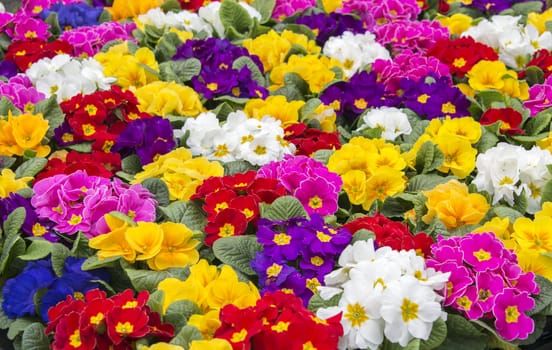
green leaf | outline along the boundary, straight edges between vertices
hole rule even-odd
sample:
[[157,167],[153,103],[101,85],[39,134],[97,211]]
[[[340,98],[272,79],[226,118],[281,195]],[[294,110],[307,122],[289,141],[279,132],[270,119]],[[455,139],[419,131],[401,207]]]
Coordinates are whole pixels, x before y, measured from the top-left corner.
[[499,140],[497,136],[483,128],[483,132],[481,137],[477,143],[476,142],[475,147],[478,151],[478,153],[483,153],[497,144]]
[[388,340],[389,339],[384,339],[384,341],[381,346],[381,350],[416,350],[420,349],[420,339],[414,339],[410,340],[408,344],[404,347],[397,343],[393,343]]
[[85,260],[80,268],[84,271],[92,270],[103,267],[109,267],[117,265],[116,262],[118,262],[121,258],[120,256],[110,257],[103,259],[99,259],[97,255],[93,255]]
[[512,135],[511,138],[516,141],[522,144],[528,145],[532,145],[535,142],[545,138],[548,136],[548,132],[544,132],[546,133],[542,133],[535,135],[527,136],[529,135]]
[[63,245],[59,243],[54,243],[52,246],[51,259],[52,263],[52,267],[57,276],[60,277],[63,275],[63,271],[65,266],[65,259],[70,256],[70,252],[68,248]]
[[549,202],[552,201],[552,179],[545,184],[545,185],[542,190],[541,205],[545,203],[545,202]]
[[102,23],[109,22],[112,20],[111,14],[106,10],[104,9],[98,18],[98,23]]
[[383,205],[381,209],[381,214],[388,217],[403,217],[404,213],[414,208],[415,202],[419,202],[424,203],[425,201],[424,197],[417,194],[403,193],[397,195],[389,197],[384,200]]
[[33,177],[41,171],[46,166],[47,162],[47,158],[31,158],[23,163],[16,169],[15,174],[16,178],[29,177]]
[[262,245],[257,242],[256,236],[231,236],[217,239],[213,245],[213,251],[215,256],[222,262],[243,273],[248,276],[252,276],[256,275],[255,271],[251,268],[250,263],[255,257],[256,253],[262,250]]
[[302,100],[304,100],[304,97],[298,89],[293,86],[284,86],[280,88],[279,88],[271,93],[271,95],[282,95],[286,97],[287,101]]
[[202,312],[195,302],[188,300],[179,300],[170,304],[165,313],[164,317],[164,321],[174,325],[175,329],[179,329],[183,328],[186,324],[189,318],[194,314],[201,314]]
[[224,170],[224,175],[234,175],[240,173],[244,173],[250,170],[255,170],[258,168],[257,167],[246,161],[240,160],[236,160],[238,161],[233,161],[227,162],[223,164]]
[[164,62],[159,65],[160,73],[163,80],[168,81],[174,81],[178,83],[183,84],[191,79],[195,76],[199,74],[201,70],[201,63],[198,59],[194,58],[190,58],[185,60],[181,60]]
[[535,280],[539,286],[540,292],[534,297],[535,303],[535,307],[527,313],[530,316],[538,314],[542,311],[552,303],[552,281],[551,281],[544,277],[539,275],[535,275]]
[[526,190],[525,192],[525,188],[518,196],[515,192],[514,195],[514,203],[513,208],[518,211],[522,213],[525,213],[527,209],[528,205],[528,200]]
[[525,15],[525,16],[532,12],[539,13],[543,12],[543,5],[541,1],[526,1],[528,2],[519,3],[515,3],[512,7],[516,15]]
[[46,135],[50,139],[54,134],[54,130],[62,124],[65,118],[65,116],[58,103],[55,94],[46,100],[41,101],[36,104],[34,110],[34,114],[42,113],[44,119],[48,121],[48,131]]
[[552,118],[552,108],[547,109],[542,111],[537,114],[531,118],[529,118],[523,128],[526,132],[527,135],[535,135],[542,132],[550,127],[550,125]]
[[273,10],[275,6],[275,0],[256,0],[250,5],[254,8],[261,14],[261,18],[260,23],[263,24],[270,20],[272,15]]
[[317,160],[326,165],[327,165],[330,158],[335,152],[335,150],[318,150],[311,156],[316,160]]
[[488,339],[488,346],[493,349],[514,350],[520,350],[517,346],[511,343],[506,341],[501,337],[497,333],[493,327],[489,325],[481,319],[471,321],[486,330],[490,335]]
[[448,176],[444,177],[440,175],[436,174],[419,174],[421,175],[416,175],[410,178],[407,188],[407,191],[412,192],[417,192],[430,190],[436,187],[437,185],[449,182],[451,180],[458,178],[455,176]]
[[154,51],[155,59],[160,63],[170,61],[176,52],[178,47],[182,44],[182,40],[178,37],[177,33],[169,32],[164,34],[161,38],[156,44]]
[[219,15],[222,23],[225,28],[229,28],[231,27],[235,28],[237,32],[242,33],[248,32],[251,27],[253,22],[247,11],[240,5],[236,1],[232,0],[224,0],[221,4],[219,12]]
[[517,219],[524,216],[523,214],[516,210],[510,207],[504,206],[497,206],[492,208],[492,210],[496,215],[497,216],[501,218],[508,218],[510,222],[510,223],[514,223]]
[[3,231],[5,236],[17,235],[19,232],[25,220],[26,216],[26,209],[23,207],[18,207],[10,213],[4,222],[3,227]]
[[430,336],[427,340],[421,340],[420,345],[420,350],[431,350],[436,348],[443,343],[446,338],[447,334],[447,326],[445,321],[441,318],[434,322]]
[[453,314],[448,314],[446,323],[447,327],[447,335],[444,341],[437,349],[444,350],[464,350],[468,349],[473,350],[485,350],[488,337],[476,328],[473,323],[461,316]]
[[25,254],[19,256],[19,259],[26,261],[42,259],[50,254],[52,249],[52,243],[43,239],[34,239],[31,243],[27,249],[26,248]]
[[435,144],[430,141],[426,141],[421,147],[417,153],[416,158],[416,162],[415,166],[418,172],[424,174],[436,169],[441,166],[444,160],[444,155],[438,148]]
[[28,327],[32,324],[36,322],[36,320],[32,318],[28,317],[21,317],[23,318],[18,318],[12,323],[11,323],[9,328],[7,334],[8,339],[13,340]]
[[296,198],[291,196],[283,196],[278,198],[271,204],[261,204],[260,209],[260,216],[267,219],[272,220],[286,220],[292,218],[303,216],[307,216],[307,213],[304,208],[300,201]]
[[15,163],[17,159],[14,157],[0,156],[0,169],[9,168]]
[[150,293],[157,289],[159,282],[166,278],[172,277],[180,279],[185,280],[189,274],[189,268],[174,268],[161,271],[139,270],[131,268],[126,268],[125,271],[129,278],[131,282],[133,287],[137,290],[148,290]]
[[180,330],[170,342],[170,344],[178,345],[184,347],[185,350],[189,350],[190,344],[193,340],[203,340],[203,336],[199,330],[195,327],[190,325],[186,325]]
[[44,325],[40,323],[36,322],[28,326],[24,331],[22,337],[22,348],[28,350],[46,350],[50,349],[50,342],[48,337],[44,333],[45,329]]
[[48,30],[52,35],[54,37],[58,37],[62,32],[62,31],[59,24],[57,12],[51,12],[44,21],[44,22],[48,24],[49,26]]
[[94,250],[93,249],[89,247],[88,242],[89,241],[87,237],[80,231],[78,231],[74,242],[71,251],[71,255],[80,258],[86,258],[94,254]]
[[21,113],[6,96],[2,96],[0,100],[0,115],[3,116],[7,116],[9,111],[11,111],[14,116],[21,114]]
[[305,104],[301,107],[299,111],[300,121],[305,121],[322,103],[320,99],[316,98],[312,98],[308,100],[307,100]]
[[367,241],[372,238],[375,242],[376,236],[375,238],[375,233],[369,230],[365,229],[360,229],[355,232],[351,241],[350,244],[351,245],[358,241]]
[[180,3],[176,0],[164,0],[164,1],[160,7],[165,13],[172,11],[177,12],[181,11],[181,7]]
[[17,234],[11,234],[13,235],[8,235],[4,242],[2,249],[2,253],[0,256],[0,275],[5,275],[6,267],[10,265],[10,262],[20,255],[24,254],[26,245],[23,239]]
[[83,143],[79,143],[71,145],[65,146],[67,148],[71,150],[73,150],[80,153],[91,153],[92,149],[92,143],[88,142],[81,142]]
[[308,309],[314,312],[321,308],[326,308],[336,306],[338,305],[342,295],[342,293],[340,293],[331,297],[331,298],[327,300],[322,298],[319,293],[317,293],[313,295],[309,301],[308,305]]
[[232,68],[239,71],[242,67],[247,66],[251,72],[251,76],[253,80],[257,81],[259,85],[263,86],[267,85],[263,74],[257,65],[253,61],[250,57],[245,56],[241,56],[235,60],[232,64]]
[[294,72],[292,72],[284,74],[284,82],[285,86],[288,86],[294,88],[302,94],[304,95],[308,93],[309,89],[309,86],[305,80],[298,74]]
[[500,102],[504,103],[505,102],[505,98],[503,93],[499,91],[495,90],[483,90],[485,91],[481,91],[476,94],[476,98],[480,103],[484,111],[492,107],[490,106],[495,102]]
[[[4,312],[2,308],[0,306],[0,329],[6,329],[15,321],[11,319],[4,313]],[[2,295],[0,293],[0,305],[2,305],[3,301]]]
[[207,223],[206,217],[199,205],[192,201],[176,201],[165,207],[159,207],[160,211],[165,215],[168,221],[185,224],[190,229],[194,231],[202,231]]
[[138,173],[142,170],[142,167],[139,156],[135,154],[133,154],[122,159],[121,164],[122,171],[126,173],[134,175]]
[[151,309],[152,312],[156,312],[162,315],[164,314],[163,309],[165,294],[163,290],[156,290],[155,292],[151,293],[149,298],[147,302],[147,304]]
[[148,178],[140,184],[153,194],[156,200],[160,206],[167,206],[170,202],[170,198],[168,186],[159,178]]

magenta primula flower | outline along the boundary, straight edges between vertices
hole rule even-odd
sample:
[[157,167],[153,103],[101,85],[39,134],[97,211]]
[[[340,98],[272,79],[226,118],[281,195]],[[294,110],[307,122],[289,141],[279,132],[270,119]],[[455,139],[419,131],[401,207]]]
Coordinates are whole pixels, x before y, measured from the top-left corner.
[[511,341],[517,339],[526,339],[534,330],[535,325],[533,319],[524,313],[534,308],[535,303],[534,299],[530,297],[528,293],[517,293],[515,289],[511,288],[507,288],[495,297],[495,304],[492,311],[496,319],[495,326],[497,333],[507,341]]
[[376,35],[376,41],[382,45],[391,45],[393,52],[399,52],[405,50],[411,50],[415,52],[426,52],[429,48],[433,47],[436,41],[449,38],[449,32],[447,28],[442,26],[438,21],[430,21],[426,20],[418,21],[413,21],[405,19],[391,22],[377,27],[373,30]]
[[484,315],[482,309],[478,301],[479,295],[477,287],[472,285],[467,288],[465,293],[461,297],[457,298],[453,306],[457,309],[463,311],[467,318],[471,320],[475,320],[480,318]]
[[323,215],[332,214],[338,210],[337,198],[335,190],[327,181],[327,180],[321,177],[320,177],[306,179],[301,182],[294,195],[303,205],[309,215],[315,213]]
[[494,304],[494,300],[497,294],[501,292],[504,288],[504,279],[500,275],[492,273],[478,272],[476,278],[476,282],[478,293],[478,297],[477,302],[484,313],[491,311]]
[[0,82],[0,96],[5,96],[21,111],[27,110],[35,104],[45,99],[45,95],[34,88],[30,80],[24,74],[19,74],[7,80],[8,82]]
[[358,16],[364,23],[368,31],[373,31],[375,26],[390,22],[404,19],[411,20],[415,20],[421,11],[420,7],[415,0],[343,0],[343,7],[336,10],[336,12],[343,13],[352,13]]
[[492,233],[488,232],[485,233],[467,236],[461,241],[460,246],[463,252],[465,261],[473,267],[475,271],[482,271],[498,269],[504,261],[502,254],[504,247],[500,240]]
[[308,8],[313,7],[317,4],[315,0],[276,0],[276,2],[272,14],[272,18],[279,20],[292,15],[296,12],[304,10]]
[[436,260],[427,260],[427,266],[444,273],[451,273],[444,289],[444,297],[443,306],[449,306],[454,304],[458,298],[462,297],[465,293],[467,288],[475,283],[475,277],[471,271],[465,267],[453,261],[448,261],[441,263],[436,263]]
[[83,232],[89,238],[107,232],[103,216],[112,211],[118,211],[129,216],[137,221],[154,221],[156,204],[152,194],[140,185],[129,186],[116,179],[112,182],[106,178],[98,176],[89,176],[85,171],[81,170],[68,175],[61,174],[46,178],[36,182],[33,188],[35,195],[30,200],[39,218],[49,219],[53,224],[53,229],[60,233],[72,235],[79,231]]
[[12,38],[13,41],[23,41],[27,39],[34,39],[47,40],[50,36],[49,29],[50,25],[42,21],[42,20],[29,17],[19,16],[14,16],[14,24]]
[[105,44],[114,40],[129,41],[136,42],[136,39],[132,35],[132,31],[137,28],[134,22],[118,23],[120,22],[105,22],[95,26],[82,26],[65,32],[61,34],[60,39],[69,42],[73,47],[73,53],[77,56],[84,54],[89,56],[93,56],[100,51]]
[[533,116],[545,109],[546,109],[552,106],[552,77],[550,77],[542,84],[535,84],[529,88],[529,98],[523,103],[524,107],[530,110],[530,116]]

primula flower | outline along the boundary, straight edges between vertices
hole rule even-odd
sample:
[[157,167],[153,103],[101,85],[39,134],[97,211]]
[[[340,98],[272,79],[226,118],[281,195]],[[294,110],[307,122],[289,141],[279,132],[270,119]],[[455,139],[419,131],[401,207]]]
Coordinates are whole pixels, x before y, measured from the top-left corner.
[[449,37],[448,29],[444,27],[437,21],[420,20],[416,21],[398,19],[398,20],[375,27],[375,32],[377,40],[381,45],[390,45],[394,52],[405,50],[410,50],[414,52],[426,52],[437,40],[444,39]]
[[295,145],[296,149],[295,155],[299,155],[310,156],[318,150],[325,149],[334,150],[340,148],[341,144],[337,132],[326,132],[316,128],[310,128],[304,123],[296,123],[285,128],[285,140]]
[[182,267],[196,263],[199,259],[199,254],[196,248],[200,242],[192,239],[193,232],[183,224],[179,223],[165,222],[160,225],[163,232],[163,241],[159,253],[147,261],[148,265],[154,270],[163,270],[172,267]]
[[379,128],[382,132],[381,137],[392,142],[398,137],[403,134],[407,135],[411,133],[412,129],[407,115],[399,109],[392,107],[380,107],[369,111],[362,116],[362,123],[356,131],[361,131],[367,128]]
[[468,77],[468,83],[470,88],[476,91],[480,91],[492,89],[505,93],[512,97],[516,97],[526,101],[529,97],[528,90],[529,88],[527,83],[518,81],[518,74],[513,70],[507,70],[506,65],[500,61],[494,61],[482,60],[477,63],[466,73],[466,77]]
[[227,208],[220,211],[213,222],[209,222],[205,228],[205,231],[207,235],[204,242],[207,246],[211,246],[219,238],[240,235],[244,233],[247,226],[247,217],[239,210],[232,208]]
[[42,58],[51,58],[61,53],[71,54],[72,48],[70,44],[63,40],[57,39],[49,42],[45,40],[35,39],[29,39],[22,41],[14,41],[9,45],[5,54],[5,59],[16,64],[19,71],[24,72],[35,62]]
[[531,220],[530,218],[522,217],[518,218],[514,223],[512,237],[519,246],[520,250],[533,250],[542,253],[552,252],[552,232],[549,225],[552,225],[552,217],[546,216],[539,216]]
[[293,101],[287,102],[286,96],[279,95],[267,97],[265,100],[259,99],[250,99],[244,107],[244,111],[249,117],[261,120],[264,116],[268,115],[282,122],[282,127],[284,128],[296,123],[299,121],[299,110],[304,106],[305,102],[303,101]]
[[506,133],[512,135],[519,134],[523,134],[525,131],[519,128],[523,118],[522,114],[518,111],[512,108],[492,108],[485,111],[480,118],[479,122],[483,125],[490,125],[499,121],[500,121],[500,133]]
[[114,20],[125,20],[129,18],[133,18],[139,15],[147,12],[148,10],[159,7],[163,2],[160,0],[148,0],[137,3],[132,1],[124,0],[114,0],[112,6],[107,8],[113,19]]
[[495,325],[498,334],[508,341],[519,339],[525,339],[533,332],[535,327],[534,322],[531,318],[524,313],[533,309],[535,302],[527,293],[516,294],[514,289],[506,288],[503,292],[497,295],[495,299],[495,304],[493,310],[493,314],[496,318]]
[[127,221],[110,214],[106,214],[104,217],[105,222],[108,227],[108,231],[105,233],[97,236],[90,239],[88,243],[91,248],[99,250],[97,253],[99,260],[117,256],[121,256],[126,260],[134,264],[136,257],[136,251],[131,247],[126,238],[125,233],[129,226]]
[[21,189],[29,188],[28,183],[34,178],[30,177],[21,177],[16,179],[15,174],[12,170],[8,168],[3,168],[0,174],[0,198],[5,198],[9,197],[11,193],[14,193]]
[[57,3],[40,13],[40,18],[45,21],[51,13],[56,13],[59,26],[67,30],[77,27],[84,26],[93,26],[99,24],[98,19],[103,11],[103,7],[92,7],[85,3],[79,3],[67,4]]
[[[0,155],[9,156],[17,155],[22,157],[26,152],[30,152],[39,157],[46,157],[50,152],[50,147],[46,145],[41,144],[49,128],[49,122],[43,118],[42,114],[33,114],[27,113],[15,116],[8,112],[7,120],[0,120],[0,130],[3,134],[0,138]],[[9,142],[11,140],[15,141],[13,143]]]
[[129,228],[125,232],[125,237],[130,246],[137,252],[136,260],[149,260],[156,256],[161,250],[164,237],[163,231],[160,225],[152,222],[138,222],[137,225]]
[[192,88],[172,82],[155,81],[136,89],[135,94],[139,102],[139,109],[144,112],[154,115],[165,116],[169,114],[176,115],[180,115],[190,117],[194,117],[205,110],[200,100],[199,96]]

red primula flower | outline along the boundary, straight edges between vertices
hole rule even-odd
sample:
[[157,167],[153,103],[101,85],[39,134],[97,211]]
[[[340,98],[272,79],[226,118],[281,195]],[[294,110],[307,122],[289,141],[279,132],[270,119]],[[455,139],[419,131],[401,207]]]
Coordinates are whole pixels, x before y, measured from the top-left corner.
[[247,193],[254,194],[260,198],[260,202],[271,204],[275,200],[280,197],[288,194],[286,189],[280,184],[278,180],[274,179],[266,178],[256,178],[254,182],[250,186]]
[[207,214],[208,221],[213,221],[216,216],[223,210],[230,207],[230,201],[237,197],[237,195],[234,191],[227,189],[223,189],[209,194],[205,197],[205,203],[202,207]]
[[141,291],[134,299],[134,292],[130,289],[126,289],[126,290],[112,297],[116,307],[120,307],[124,309],[133,308],[143,308],[149,298],[149,292],[146,290]]
[[54,340],[52,344],[52,350],[93,350],[96,346],[96,340],[94,332],[91,328],[84,330],[79,327],[79,314],[76,312],[71,312],[59,321],[54,332]]
[[315,128],[310,128],[304,123],[296,123],[289,126],[285,129],[285,140],[286,140],[292,143],[296,146],[296,155],[303,155],[310,156],[318,150],[325,149],[339,149],[341,146],[337,132],[333,133],[325,132]]
[[230,342],[234,350],[247,350],[251,349],[251,344],[250,339],[261,331],[263,322],[256,312],[256,307],[249,307],[241,309],[232,304],[228,304],[221,309],[220,314],[221,325],[215,332],[214,337],[217,338],[225,339]]
[[254,182],[256,175],[256,171],[251,170],[244,173],[238,173],[231,176],[224,176],[222,179],[223,184],[228,188],[232,189],[236,191],[244,191]]
[[524,130],[518,128],[522,122],[523,118],[522,114],[518,111],[512,108],[491,108],[484,112],[480,119],[480,125],[489,125],[500,121],[500,133],[507,133],[513,135],[519,134],[523,134]]
[[193,12],[197,11],[197,10],[205,5],[213,1],[205,0],[178,0],[183,10],[187,10]]
[[128,308],[120,307],[115,307],[107,316],[106,323],[108,336],[112,340],[114,344],[119,344],[125,339],[129,338],[132,339],[137,339],[142,337],[149,333],[150,329],[148,325],[148,316],[145,311],[140,308],[132,307]]
[[68,42],[58,39],[48,43],[47,41],[38,39],[28,39],[30,40],[12,42],[8,47],[5,57],[6,60],[14,62],[20,71],[23,72],[27,70],[33,63],[43,58],[51,58],[62,53],[70,54],[72,51],[72,47]]
[[66,299],[60,302],[48,310],[48,317],[49,321],[46,328],[45,333],[48,334],[52,332],[57,326],[60,320],[68,314],[72,312],[79,313],[84,307],[85,303],[81,300],[75,299],[71,296],[67,296]]
[[210,247],[218,238],[240,235],[244,233],[247,227],[247,218],[242,212],[237,209],[231,208],[226,208],[219,212],[214,221],[207,224],[205,228],[205,231],[207,235],[205,239],[205,244]]
[[[539,68],[543,71],[544,75],[544,79],[548,78],[552,73],[552,53],[545,49],[540,49],[533,53],[532,59],[526,64],[526,68],[531,66],[535,66]],[[519,71],[518,75],[519,79],[526,79],[526,71]]]
[[205,199],[206,196],[210,194],[218,191],[225,188],[222,181],[222,177],[217,177],[213,176],[204,180],[201,185],[196,188],[196,191],[191,197],[192,200],[201,199]]
[[245,215],[247,222],[253,221],[258,218],[259,214],[259,198],[255,195],[245,195],[241,196],[235,198],[230,201],[230,207],[234,208],[238,210]]

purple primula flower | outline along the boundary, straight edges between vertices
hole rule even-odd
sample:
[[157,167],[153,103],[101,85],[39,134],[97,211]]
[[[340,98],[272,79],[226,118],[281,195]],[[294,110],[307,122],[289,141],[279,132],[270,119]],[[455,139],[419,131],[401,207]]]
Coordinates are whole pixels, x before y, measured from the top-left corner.
[[335,254],[328,257],[321,254],[311,252],[307,250],[299,262],[299,266],[304,272],[310,271],[321,280],[323,280],[325,275],[330,273],[332,271],[335,264]]
[[506,0],[472,0],[469,5],[464,5],[462,6],[475,8],[482,11],[486,13],[498,13],[507,9],[510,9],[514,3],[522,2],[524,1]]
[[288,261],[294,260],[299,256],[303,237],[295,231],[293,231],[293,227],[296,223],[297,220],[287,221],[288,222],[273,221],[261,218],[258,222],[257,238],[259,243],[263,245],[263,252],[277,262]]
[[284,283],[290,274],[297,270],[283,262],[277,262],[270,256],[262,252],[257,252],[254,260],[252,260],[250,264],[253,270],[255,271],[259,278],[259,286],[262,292],[263,293],[280,289],[282,284]]
[[1,227],[10,214],[16,209],[21,207],[25,209],[25,219],[21,228],[21,229],[27,236],[36,237],[41,237],[49,241],[54,242],[58,241],[58,236],[50,231],[51,223],[49,220],[45,219],[40,220],[31,204],[30,198],[26,198],[16,193],[10,193],[10,196],[6,198],[0,199],[0,227]]
[[515,289],[511,288],[506,288],[496,296],[493,310],[493,314],[496,318],[495,323],[495,327],[498,334],[507,341],[512,341],[518,339],[525,339],[533,332],[535,327],[533,319],[524,313],[534,308],[535,303],[534,299],[530,297],[528,293],[517,293]]
[[338,229],[324,223],[323,217],[317,214],[312,214],[310,220],[301,225],[301,229],[307,229],[309,232],[302,241],[308,251],[313,254],[320,254],[326,256],[339,254],[352,239],[352,234],[345,228]]
[[464,261],[471,265],[475,271],[482,271],[498,269],[502,264],[504,260],[502,256],[503,245],[497,237],[493,233],[488,232],[479,234],[467,236],[461,241],[460,246],[464,254]]
[[123,157],[136,153],[139,157],[142,165],[149,164],[159,155],[165,154],[173,150],[176,145],[170,120],[157,116],[151,118],[139,119],[134,120],[127,125],[117,138],[111,152],[120,152]]
[[346,30],[355,34],[360,33],[364,33],[366,30],[363,25],[362,21],[358,20],[355,16],[347,14],[333,12],[329,14],[321,13],[304,15],[299,17],[295,20],[296,23],[304,25],[312,29],[317,35],[316,41],[318,45],[323,46],[330,37],[342,35]]
[[14,62],[5,60],[0,62],[0,75],[5,77],[9,79],[10,78],[14,76],[18,73],[18,71],[17,67]]

